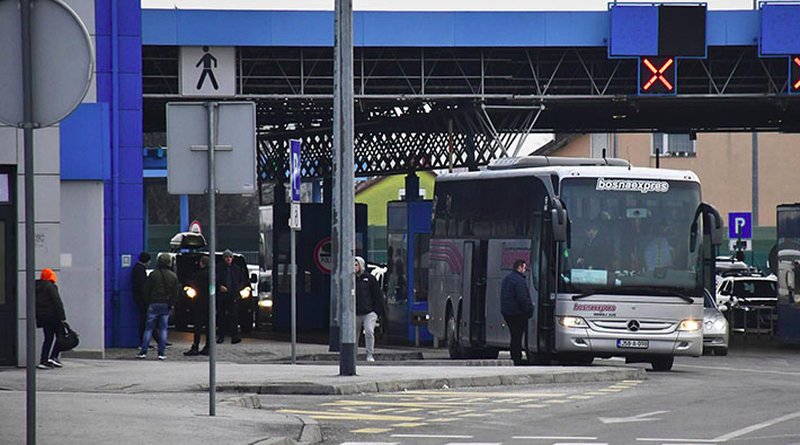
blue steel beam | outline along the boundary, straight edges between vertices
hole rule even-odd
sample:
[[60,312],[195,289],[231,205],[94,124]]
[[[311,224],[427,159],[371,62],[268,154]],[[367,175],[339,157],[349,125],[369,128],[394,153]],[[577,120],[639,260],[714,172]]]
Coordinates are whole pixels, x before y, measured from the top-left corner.
[[[361,11],[354,14],[354,43],[356,47],[603,47],[607,45],[610,31],[610,13],[606,11],[509,12],[380,12]],[[333,11],[229,11],[187,10],[146,10],[142,11],[142,45],[167,46],[186,46],[197,45],[230,46],[333,47]],[[759,11],[738,10],[734,11],[708,11],[707,37],[709,46],[756,46],[760,33]]]

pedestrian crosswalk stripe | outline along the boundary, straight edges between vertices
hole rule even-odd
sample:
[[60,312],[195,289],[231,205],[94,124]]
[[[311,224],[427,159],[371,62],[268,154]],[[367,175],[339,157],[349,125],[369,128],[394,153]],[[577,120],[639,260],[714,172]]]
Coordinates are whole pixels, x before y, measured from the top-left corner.
[[405,422],[407,423],[403,423],[393,424],[390,426],[394,427],[403,428],[413,428],[423,426],[427,424],[424,422],[415,423],[413,422]]
[[483,417],[486,415],[482,413],[467,413],[465,414],[459,415],[459,417],[466,418],[474,418]]
[[438,419],[434,419],[428,420],[428,422],[437,423],[444,423],[451,422],[459,420],[455,418],[436,418]]
[[511,413],[520,411],[520,409],[506,408],[499,408],[497,409],[493,409],[489,410],[489,412],[494,413]]
[[568,403],[569,401],[570,400],[560,399],[555,399],[551,400],[547,400],[543,402],[545,403],[548,404],[559,404]]
[[601,395],[605,395],[605,393],[596,391],[590,391],[583,393],[587,395],[597,396]]
[[578,395],[572,395],[574,396],[569,396],[569,399],[579,400],[583,400],[592,399],[593,397],[594,396]]
[[524,404],[526,405],[521,405],[522,407],[529,408],[541,408],[546,406],[547,405],[539,404]]
[[[350,433],[363,434],[378,434],[388,432],[392,430],[389,428],[360,428],[362,429],[351,430]],[[398,443],[396,442],[389,442],[385,443],[373,442],[366,443],[368,442],[345,442],[351,444],[380,444],[393,445]]]

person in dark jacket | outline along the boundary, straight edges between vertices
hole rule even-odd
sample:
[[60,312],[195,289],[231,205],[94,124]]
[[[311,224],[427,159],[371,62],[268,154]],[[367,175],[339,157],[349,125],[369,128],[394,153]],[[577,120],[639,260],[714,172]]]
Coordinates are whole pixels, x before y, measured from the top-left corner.
[[133,298],[138,310],[139,320],[139,338],[142,338],[145,327],[147,315],[147,305],[144,300],[143,293],[144,284],[148,275],[146,271],[152,256],[146,252],[140,252],[138,262],[132,267],[132,278],[131,276]]
[[249,281],[246,272],[238,265],[234,263],[233,252],[227,249],[223,253],[223,263],[217,268],[216,275],[216,283],[218,291],[216,295],[216,305],[218,318],[219,334],[216,343],[223,343],[226,333],[231,336],[231,343],[234,344],[241,342],[238,329],[238,304],[241,297],[239,293],[249,285]]
[[144,284],[143,295],[148,307],[146,326],[137,358],[145,359],[148,348],[156,323],[158,323],[158,360],[166,360],[165,351],[167,340],[167,331],[170,309],[178,299],[180,291],[180,284],[178,278],[171,268],[172,264],[172,257],[167,253],[160,253],[157,258],[157,269],[151,272]]
[[56,333],[66,320],[63,304],[56,284],[57,278],[53,270],[46,268],[41,273],[41,279],[36,281],[35,305],[36,309],[36,326],[44,329],[44,341],[42,347],[38,369],[62,368],[62,364],[59,358],[60,352],[56,339]]
[[383,309],[383,300],[378,282],[370,273],[366,271],[366,265],[364,259],[357,256],[355,259],[355,270],[356,280],[355,284],[356,302],[356,318],[357,338],[359,338],[361,329],[358,329],[363,326],[363,331],[365,335],[366,359],[369,362],[374,362],[374,346],[375,342],[374,333],[378,318]]
[[528,320],[532,317],[534,308],[524,274],[527,269],[527,263],[523,259],[518,259],[513,264],[513,270],[503,280],[501,286],[501,313],[510,331],[510,350],[512,359],[515,365],[522,365],[522,339]]
[[[203,256],[198,263],[200,270],[193,275],[190,281],[190,285],[195,295],[192,304],[192,309],[194,329],[193,343],[190,349],[183,354],[187,356],[208,355],[209,321],[209,298],[208,294],[209,286],[209,272],[208,267],[209,259],[207,256]],[[204,330],[207,338],[203,349],[199,351],[199,345]]]

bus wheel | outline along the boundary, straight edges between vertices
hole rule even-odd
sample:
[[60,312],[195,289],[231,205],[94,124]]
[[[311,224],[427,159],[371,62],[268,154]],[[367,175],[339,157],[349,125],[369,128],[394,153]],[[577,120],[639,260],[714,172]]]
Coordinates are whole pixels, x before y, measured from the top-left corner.
[[673,365],[674,361],[674,357],[670,356],[668,357],[660,357],[652,359],[651,363],[652,365],[653,371],[660,372],[670,371]]
[[452,312],[448,315],[447,326],[447,341],[448,351],[451,359],[460,359],[464,357],[464,352],[457,335],[457,327],[455,318]]

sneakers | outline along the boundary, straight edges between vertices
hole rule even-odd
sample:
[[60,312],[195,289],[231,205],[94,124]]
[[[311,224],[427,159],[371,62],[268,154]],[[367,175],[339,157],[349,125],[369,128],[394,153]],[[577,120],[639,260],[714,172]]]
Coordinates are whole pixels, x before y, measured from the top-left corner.
[[371,355],[369,355],[366,357],[366,361],[369,362],[375,362],[375,358]]
[[51,368],[53,367],[48,364],[44,363],[40,363],[35,367],[38,369],[44,369],[42,370],[53,369]]
[[199,351],[199,355],[208,356],[209,354],[209,350],[207,346],[201,350]]
[[184,356],[196,356],[200,354],[197,347],[196,346],[192,346],[189,350],[183,353]]
[[63,364],[56,358],[50,358],[47,363],[52,367],[61,368],[63,367]]
[[167,359],[168,358],[164,355],[159,355],[158,358],[158,360],[163,361]]
[[136,355],[136,358],[139,359],[146,359],[146,354],[140,353]]

